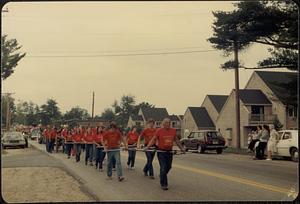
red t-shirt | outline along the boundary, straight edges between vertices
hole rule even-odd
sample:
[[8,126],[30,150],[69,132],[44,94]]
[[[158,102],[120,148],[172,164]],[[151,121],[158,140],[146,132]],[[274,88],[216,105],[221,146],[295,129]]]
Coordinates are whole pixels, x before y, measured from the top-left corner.
[[176,129],[172,128],[167,129],[163,128],[159,128],[156,133],[157,137],[157,142],[158,149],[165,150],[172,150],[174,139],[175,141],[176,133]]
[[65,138],[67,142],[72,142],[73,138],[73,135],[72,134],[68,134],[66,131],[65,135],[64,139]]
[[87,143],[93,143],[94,139],[94,136],[92,132],[90,132],[88,133],[87,131],[84,137],[84,141]]
[[99,145],[100,143],[101,145],[103,136],[100,132],[99,134],[95,134],[94,137],[94,142],[98,143]]
[[64,128],[61,132],[61,136],[66,139],[67,133],[67,129]]
[[82,138],[81,134],[75,133],[72,135],[73,140],[78,143],[82,142]]
[[139,136],[137,132],[133,133],[134,132],[130,132],[127,134],[128,144],[128,145],[132,145],[137,143]]
[[55,139],[57,134],[56,130],[54,129],[53,128],[50,132],[50,137],[51,139]]
[[44,137],[47,139],[49,139],[50,133],[49,135],[49,130],[45,129],[43,132]]
[[107,131],[103,136],[103,140],[107,142],[107,145],[108,149],[116,149],[120,147],[121,138],[121,134],[120,131],[116,130],[114,131]]
[[155,134],[157,130],[154,128],[147,128],[143,130],[141,134],[141,136],[143,136],[145,140],[145,142],[144,142],[146,146],[148,144]]

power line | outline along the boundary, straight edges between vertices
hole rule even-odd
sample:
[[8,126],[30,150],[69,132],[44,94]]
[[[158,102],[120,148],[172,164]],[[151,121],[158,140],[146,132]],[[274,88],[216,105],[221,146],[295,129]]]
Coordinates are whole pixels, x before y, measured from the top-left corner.
[[217,51],[218,50],[194,50],[190,51],[183,51],[165,52],[157,52],[141,53],[115,54],[98,54],[80,55],[27,55],[27,57],[36,58],[58,58],[75,57],[109,57],[128,56],[134,56],[153,55],[163,55],[178,54],[182,54],[197,53],[201,53]]

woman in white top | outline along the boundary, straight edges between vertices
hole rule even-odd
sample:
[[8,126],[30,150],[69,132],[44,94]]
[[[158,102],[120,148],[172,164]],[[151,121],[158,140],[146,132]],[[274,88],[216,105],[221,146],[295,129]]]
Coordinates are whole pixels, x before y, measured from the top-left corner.
[[268,155],[267,160],[272,160],[272,154],[277,151],[276,145],[278,141],[279,137],[279,136],[278,132],[274,129],[274,125],[269,125],[270,129],[270,137],[268,141],[267,146]]

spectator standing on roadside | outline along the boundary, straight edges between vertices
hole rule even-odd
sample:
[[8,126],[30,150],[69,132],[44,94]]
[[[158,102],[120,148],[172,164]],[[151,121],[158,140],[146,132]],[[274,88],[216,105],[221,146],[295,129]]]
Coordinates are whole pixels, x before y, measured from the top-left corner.
[[49,150],[51,154],[54,149],[54,146],[57,135],[57,132],[55,126],[53,126],[50,132],[50,145]]
[[277,131],[275,130],[274,125],[269,125],[270,129],[270,137],[267,143],[267,152],[268,150],[267,160],[272,160],[272,155],[275,153],[273,152],[277,152],[277,150],[276,145],[279,139],[279,135]]
[[268,140],[270,136],[270,132],[269,127],[268,125],[263,125],[263,129],[261,133],[261,135],[259,139],[260,140],[259,143],[258,147],[256,149],[256,159],[260,159],[258,160],[264,159],[264,155]]

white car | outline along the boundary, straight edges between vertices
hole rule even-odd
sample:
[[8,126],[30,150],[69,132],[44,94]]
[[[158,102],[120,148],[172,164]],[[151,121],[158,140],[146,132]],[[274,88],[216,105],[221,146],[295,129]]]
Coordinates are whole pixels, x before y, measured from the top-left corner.
[[7,147],[18,147],[25,148],[26,144],[26,142],[24,136],[19,132],[14,131],[10,132],[5,132],[2,138],[1,137],[1,141],[3,149],[5,149]]
[[292,157],[290,158],[294,161],[298,161],[298,130],[283,130],[278,132],[280,137],[276,146],[277,148],[277,152],[273,154],[275,155],[273,156],[288,157]]

